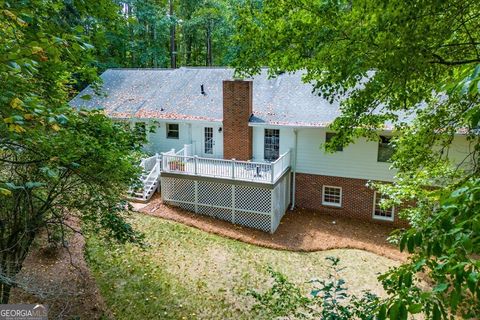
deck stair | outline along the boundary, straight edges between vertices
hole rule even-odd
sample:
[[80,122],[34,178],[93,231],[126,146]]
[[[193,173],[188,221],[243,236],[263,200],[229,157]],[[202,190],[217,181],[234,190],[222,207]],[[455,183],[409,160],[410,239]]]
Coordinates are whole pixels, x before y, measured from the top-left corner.
[[160,183],[161,165],[161,157],[157,154],[149,158],[143,159],[140,165],[143,170],[138,183],[129,190],[129,199],[133,201],[146,202],[152,197],[155,192],[159,187]]

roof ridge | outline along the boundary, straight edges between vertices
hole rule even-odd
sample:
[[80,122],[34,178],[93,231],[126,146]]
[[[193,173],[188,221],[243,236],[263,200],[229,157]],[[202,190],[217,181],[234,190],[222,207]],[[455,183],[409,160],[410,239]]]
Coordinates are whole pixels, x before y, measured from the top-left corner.
[[233,70],[235,68],[228,66],[182,66],[177,69],[222,69],[224,70],[231,69]]
[[168,68],[109,68],[105,71],[110,70],[123,71],[123,70],[127,71],[128,70],[136,70],[141,71],[145,70],[162,71],[173,71],[178,69]]

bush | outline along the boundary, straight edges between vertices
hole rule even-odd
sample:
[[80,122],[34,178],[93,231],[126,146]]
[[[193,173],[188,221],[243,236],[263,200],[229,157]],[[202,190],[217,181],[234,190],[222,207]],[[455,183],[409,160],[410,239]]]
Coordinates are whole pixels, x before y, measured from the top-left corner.
[[272,277],[274,282],[271,288],[263,293],[252,290],[249,291],[249,295],[253,296],[257,302],[251,309],[257,312],[261,315],[271,318],[280,318],[287,317],[290,319],[303,319],[316,318],[328,320],[345,320],[352,319],[373,320],[377,311],[380,299],[377,296],[366,290],[360,299],[354,295],[349,295],[344,281],[338,274],[343,269],[339,267],[339,259],[335,257],[327,257],[326,259],[330,262],[332,270],[326,280],[314,279],[308,282],[314,286],[309,296],[303,295],[300,288],[289,281],[284,275],[268,267],[268,271]]

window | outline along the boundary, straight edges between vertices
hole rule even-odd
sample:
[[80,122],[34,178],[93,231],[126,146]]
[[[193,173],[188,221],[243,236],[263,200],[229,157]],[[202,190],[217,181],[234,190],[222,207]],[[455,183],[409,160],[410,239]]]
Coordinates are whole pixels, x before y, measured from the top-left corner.
[[[332,139],[336,134],[336,133],[327,132],[326,135],[325,139],[326,143],[330,142]],[[341,146],[337,146],[336,148],[336,152],[337,150],[338,152],[343,151],[343,147]]]
[[378,154],[377,161],[380,162],[389,162],[392,156],[395,151],[394,147],[390,143],[391,137],[381,136],[380,135],[380,140],[378,146]]
[[213,128],[211,127],[205,127],[204,130],[204,153],[207,154],[213,154]]
[[322,204],[324,205],[341,207],[342,203],[342,188],[340,187],[328,186],[323,185],[322,200]]
[[383,209],[380,206],[382,199],[386,199],[387,197],[376,192],[375,192],[374,196],[373,217],[375,219],[391,221],[395,220],[394,219],[394,207],[387,208]]
[[264,159],[268,161],[273,161],[279,158],[279,139],[280,131],[277,129],[265,129],[264,142]]
[[179,124],[167,124],[167,138],[172,139],[179,139]]

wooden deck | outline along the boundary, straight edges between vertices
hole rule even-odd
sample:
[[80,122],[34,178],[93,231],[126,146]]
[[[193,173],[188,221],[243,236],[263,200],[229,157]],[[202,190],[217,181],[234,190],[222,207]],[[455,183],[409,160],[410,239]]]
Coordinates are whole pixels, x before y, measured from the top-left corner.
[[237,180],[271,183],[275,183],[290,166],[290,150],[280,156],[275,162],[263,162],[241,161],[220,159],[208,158],[204,158],[196,156],[187,156],[172,152],[162,154],[162,172],[167,172],[190,175]]

